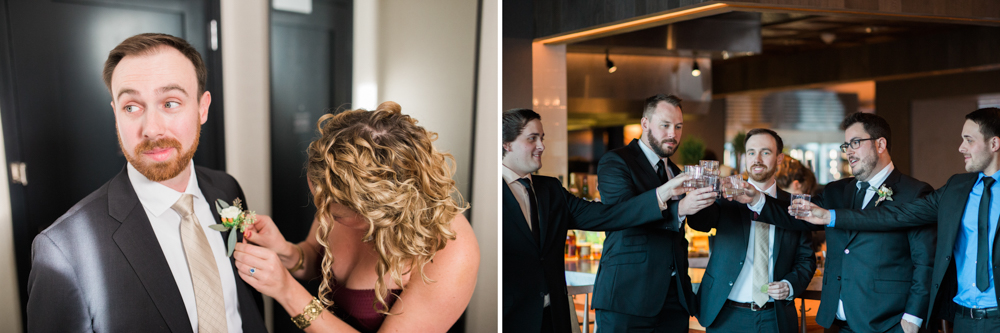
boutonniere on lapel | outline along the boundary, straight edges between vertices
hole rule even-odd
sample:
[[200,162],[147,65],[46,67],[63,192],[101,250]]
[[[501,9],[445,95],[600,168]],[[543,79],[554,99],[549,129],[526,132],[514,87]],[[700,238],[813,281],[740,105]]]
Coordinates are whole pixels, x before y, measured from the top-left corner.
[[884,201],[893,201],[892,197],[893,193],[892,189],[883,184],[876,192],[879,197],[877,201],[875,202],[874,207],[878,207],[878,204]]
[[[248,226],[256,222],[256,214],[252,211],[246,211],[242,209],[241,200],[238,198],[233,201],[233,205],[231,206],[221,199],[217,199],[216,207],[221,219],[221,223],[209,226],[211,229],[222,232],[226,232],[234,228],[243,233],[246,238],[246,230]],[[237,232],[230,232],[227,243],[227,256],[232,256],[237,240]]]

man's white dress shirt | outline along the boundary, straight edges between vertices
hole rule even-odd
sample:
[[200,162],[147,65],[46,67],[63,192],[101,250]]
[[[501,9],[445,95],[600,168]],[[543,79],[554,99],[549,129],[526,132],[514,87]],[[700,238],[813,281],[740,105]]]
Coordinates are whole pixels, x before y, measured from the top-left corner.
[[[180,235],[181,216],[171,208],[184,192],[195,196],[193,201],[195,213],[210,244],[220,276],[224,296],[226,317],[229,333],[243,332],[234,273],[229,259],[226,255],[227,249],[219,231],[211,230],[209,226],[218,223],[209,209],[214,209],[214,205],[209,205],[199,186],[193,164],[189,162],[190,176],[186,190],[182,193],[156,182],[151,181],[139,172],[129,162],[127,169],[129,179],[148,218],[181,295],[194,332],[198,332],[198,321],[196,304],[192,281]],[[231,200],[236,198],[221,198],[225,200]]]

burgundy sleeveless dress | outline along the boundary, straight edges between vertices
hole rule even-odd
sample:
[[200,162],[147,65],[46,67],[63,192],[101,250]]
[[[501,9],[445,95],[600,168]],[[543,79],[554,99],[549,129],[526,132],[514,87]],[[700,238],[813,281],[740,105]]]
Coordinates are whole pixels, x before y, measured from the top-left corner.
[[[332,294],[332,299],[334,303],[332,311],[336,316],[354,328],[363,333],[372,333],[378,331],[386,316],[377,312],[373,307],[375,300],[375,293],[374,289],[362,290],[349,289],[341,286],[334,286]],[[400,289],[391,290],[386,300],[387,305],[391,308],[397,299],[402,290]]]

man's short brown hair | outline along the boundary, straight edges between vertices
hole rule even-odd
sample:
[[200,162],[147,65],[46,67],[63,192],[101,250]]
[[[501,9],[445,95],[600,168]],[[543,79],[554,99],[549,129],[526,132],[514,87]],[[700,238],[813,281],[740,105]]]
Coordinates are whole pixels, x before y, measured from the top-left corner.
[[[532,120],[540,120],[540,115],[532,110],[521,108],[517,108],[504,111],[502,117],[503,128],[502,139],[504,144],[515,141],[518,136],[522,133],[528,122]],[[506,152],[501,146],[502,156],[505,156]]]
[[187,42],[183,39],[170,35],[158,33],[144,33],[127,38],[111,51],[105,63],[103,71],[103,79],[110,93],[114,96],[111,86],[112,75],[117,65],[124,57],[134,55],[152,54],[160,46],[168,46],[176,49],[191,61],[194,67],[198,83],[198,99],[206,91],[207,71],[199,52]]

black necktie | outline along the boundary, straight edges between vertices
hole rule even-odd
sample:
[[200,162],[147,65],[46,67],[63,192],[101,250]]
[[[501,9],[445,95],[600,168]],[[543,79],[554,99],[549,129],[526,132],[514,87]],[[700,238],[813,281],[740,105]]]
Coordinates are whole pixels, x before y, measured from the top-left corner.
[[521,183],[525,188],[527,192],[529,201],[530,209],[530,222],[532,234],[537,245],[541,246],[539,226],[538,206],[537,204],[536,197],[533,191],[530,180],[526,178],[521,178],[516,181]]
[[661,183],[666,183],[668,180],[665,164],[661,158],[656,165],[657,167],[657,174]]
[[858,183],[859,185],[859,189],[855,196],[854,203],[854,209],[860,210],[864,208],[864,200],[866,195],[866,191],[871,185],[867,182],[862,181]]
[[985,292],[989,286],[988,265],[989,267],[988,236],[989,229],[988,224],[990,212],[991,200],[991,186],[995,179],[991,177],[983,177],[984,187],[979,208],[978,225],[978,252],[976,268],[976,285],[981,292]]

